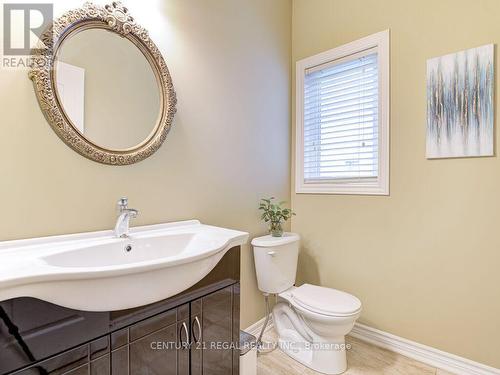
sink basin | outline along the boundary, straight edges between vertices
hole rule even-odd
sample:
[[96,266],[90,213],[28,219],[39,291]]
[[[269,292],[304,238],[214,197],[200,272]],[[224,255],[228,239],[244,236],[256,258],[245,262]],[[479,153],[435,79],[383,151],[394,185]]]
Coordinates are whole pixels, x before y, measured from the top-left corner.
[[230,248],[244,244],[248,239],[248,233],[201,224],[198,220],[180,222],[132,228],[128,238],[116,238],[112,231],[108,231],[49,237],[34,239],[0,242],[0,301],[23,296],[34,297],[66,307],[86,311],[111,311],[136,307],[161,300],[179,293],[195,284],[210,272]]
[[197,236],[193,233],[184,233],[178,234],[172,233],[146,237],[139,237],[133,236],[125,240],[115,241],[112,240],[97,244],[84,246],[67,251],[48,255],[40,258],[50,265],[60,267],[98,267],[115,266],[152,261],[159,259],[164,259],[188,253],[188,250],[193,249],[193,241]]

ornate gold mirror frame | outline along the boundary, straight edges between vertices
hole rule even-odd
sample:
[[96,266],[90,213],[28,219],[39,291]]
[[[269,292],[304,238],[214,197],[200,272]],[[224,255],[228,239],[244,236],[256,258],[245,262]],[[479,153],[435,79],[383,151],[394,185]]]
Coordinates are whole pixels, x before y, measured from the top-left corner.
[[[86,2],[83,7],[69,11],[54,21],[51,27],[45,31],[40,40],[43,44],[43,48],[33,49],[29,77],[33,82],[37,98],[42,111],[55,133],[69,146],[82,155],[90,159],[101,163],[113,165],[126,165],[138,162],[152,155],[163,143],[170,129],[176,109],[176,96],[170,74],[161,52],[150,38],[146,29],[137,24],[126,8],[120,2],[114,2],[109,5],[101,6]],[[58,50],[64,40],[72,34],[91,28],[100,28],[114,32],[128,39],[139,48],[152,67],[157,81],[160,93],[160,113],[156,126],[148,138],[138,145],[125,150],[112,150],[103,148],[89,140],[77,130],[65,112],[56,92],[55,71],[55,62],[58,54]]]

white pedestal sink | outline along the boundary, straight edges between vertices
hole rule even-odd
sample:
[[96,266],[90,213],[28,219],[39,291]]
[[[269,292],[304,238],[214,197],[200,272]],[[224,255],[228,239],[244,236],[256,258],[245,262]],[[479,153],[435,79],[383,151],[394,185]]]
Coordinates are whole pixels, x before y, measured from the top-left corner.
[[229,249],[247,243],[248,233],[202,224],[196,220],[131,228],[130,238],[116,238],[112,231],[107,231],[0,242],[0,301],[23,296],[34,297],[66,307],[86,311],[110,311],[137,307],[167,298],[189,288],[209,273]]

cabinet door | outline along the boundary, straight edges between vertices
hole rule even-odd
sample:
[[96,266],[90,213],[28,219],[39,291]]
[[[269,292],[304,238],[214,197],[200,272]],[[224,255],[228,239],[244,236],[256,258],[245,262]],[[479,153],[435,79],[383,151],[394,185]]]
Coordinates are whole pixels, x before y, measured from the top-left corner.
[[69,309],[33,298],[23,297],[0,302],[0,374],[5,374],[18,369],[23,368],[40,361],[55,356],[59,353],[63,353],[70,349],[108,333],[109,321],[108,313],[102,312],[85,312]]
[[229,375],[233,374],[233,352],[236,350],[233,332],[235,328],[233,324],[234,313],[233,309],[234,301],[233,285],[208,295],[191,303],[191,324],[192,338],[193,342],[191,352],[192,375]]
[[35,364],[24,370],[14,373],[17,375],[94,375],[110,375],[109,336],[105,336],[90,343],[67,351]]
[[[113,375],[189,375],[189,305],[187,304],[172,310],[162,313],[126,328],[112,334],[111,371]],[[182,341],[185,344],[183,348]]]

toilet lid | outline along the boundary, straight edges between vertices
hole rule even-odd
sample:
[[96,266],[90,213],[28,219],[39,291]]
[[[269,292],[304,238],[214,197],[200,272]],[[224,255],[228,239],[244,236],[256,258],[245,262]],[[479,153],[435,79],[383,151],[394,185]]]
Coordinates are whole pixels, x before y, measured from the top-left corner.
[[361,301],[356,297],[345,292],[329,288],[306,284],[303,285],[293,290],[292,295],[294,302],[306,309],[315,312],[326,315],[335,316],[345,316],[354,314],[360,311],[361,307]]

